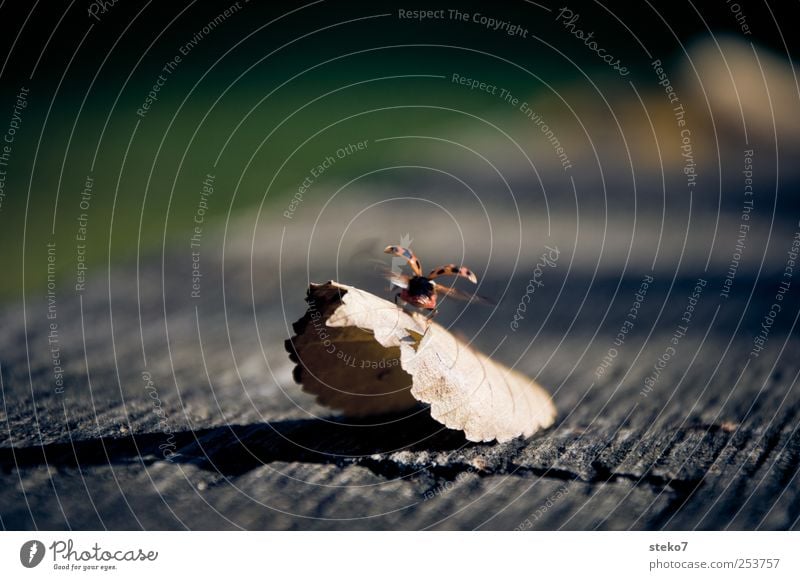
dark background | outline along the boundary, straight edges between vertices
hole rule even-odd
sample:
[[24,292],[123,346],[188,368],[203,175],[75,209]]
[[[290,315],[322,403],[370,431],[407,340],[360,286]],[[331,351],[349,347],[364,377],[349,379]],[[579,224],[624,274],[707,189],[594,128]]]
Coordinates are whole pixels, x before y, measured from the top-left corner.
[[[738,2],[751,34],[744,34],[728,2],[574,2],[577,24],[632,71],[623,79],[554,19],[562,3],[458,3],[458,8],[525,26],[529,38],[512,37],[472,22],[399,20],[396,11],[453,5],[380,3],[246,3],[199,42],[170,75],[144,119],[136,114],[166,62],[231,3],[137,3],[121,0],[96,20],[87,15],[89,4],[2,3],[0,133],[5,133],[20,87],[31,89],[8,167],[0,226],[4,262],[0,285],[0,478],[0,524],[7,529],[183,528],[320,529],[518,528],[551,529],[797,529],[800,513],[796,481],[798,458],[798,280],[796,271],[760,357],[751,348],[773,304],[799,224],[800,124],[793,7],[788,3]],[[303,310],[307,283],[334,279],[392,297],[372,266],[389,263],[380,249],[408,234],[425,267],[461,260],[479,274],[479,291],[497,300],[497,309],[445,301],[438,320],[500,361],[537,379],[554,397],[560,418],[552,430],[506,444],[470,444],[419,413],[359,425],[324,408],[294,385],[283,344]],[[501,99],[450,82],[454,73],[506,88],[543,117],[572,161],[566,172],[541,129]],[[659,58],[687,112],[698,185],[687,187],[679,128],[650,63]],[[676,329],[698,277],[708,282],[686,335],[651,394],[641,389]],[[605,375],[597,373],[645,275],[655,278],[634,328]],[[86,246],[88,287],[76,291],[78,201],[88,174],[94,178]],[[508,327],[546,245],[561,249],[517,332]],[[366,140],[367,150],[342,158],[312,184],[290,220],[283,215],[309,171],[340,147]],[[744,150],[754,150],[754,205],[741,249]],[[196,263],[189,242],[206,174],[215,175]],[[63,386],[54,383],[54,343],[63,369]],[[191,295],[195,263],[202,273],[200,298]],[[48,282],[48,243],[55,246],[55,277]],[[729,298],[721,291],[737,255]],[[48,313],[55,302],[57,343]]]

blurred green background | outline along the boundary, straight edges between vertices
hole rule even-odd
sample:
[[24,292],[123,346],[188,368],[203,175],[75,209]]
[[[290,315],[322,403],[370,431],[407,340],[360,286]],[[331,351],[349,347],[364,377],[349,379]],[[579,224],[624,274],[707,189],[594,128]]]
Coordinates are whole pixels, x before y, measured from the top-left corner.
[[[215,190],[205,217],[207,228],[264,203],[264,213],[281,213],[312,168],[345,144],[369,140],[368,149],[336,162],[307,193],[308,197],[373,169],[420,157],[415,145],[400,141],[373,146],[374,139],[399,135],[460,135],[471,122],[445,107],[489,118],[522,142],[530,141],[531,127],[501,98],[451,83],[453,72],[498,85],[542,108],[564,108],[553,96],[554,90],[567,99],[579,99],[587,92],[587,77],[602,88],[620,84],[620,78],[554,21],[554,13],[523,1],[501,6],[460,3],[459,9],[521,24],[528,32],[527,38],[512,37],[476,23],[436,19],[417,21],[398,18],[398,8],[420,8],[403,4],[322,2],[309,5],[239,3],[238,9],[211,27],[169,75],[162,70],[195,36],[235,3],[118,3],[92,18],[90,2],[73,8],[2,6],[7,33],[2,41],[7,59],[1,76],[0,123],[10,120],[20,86],[31,89],[7,170],[6,195],[0,213],[0,245],[4,250],[4,274],[0,279],[0,301],[18,300],[23,293],[41,292],[46,280],[46,243],[56,243],[58,278],[74,279],[77,217],[88,213],[87,259],[90,265],[122,262],[188,242],[205,175],[215,175]],[[680,2],[653,8],[619,4],[575,6],[582,27],[593,32],[605,48],[629,64],[631,82],[648,79],[643,94],[658,95],[647,56],[618,19],[645,38],[649,49],[670,65],[684,57],[684,44],[713,27],[716,32],[741,32],[724,3],[702,17]],[[746,2],[757,41],[780,49],[768,15]],[[143,118],[136,114],[161,73],[165,75],[155,102]],[[95,180],[89,210],[81,210],[79,198],[88,175]],[[389,177],[376,174],[367,182],[378,191]],[[513,61],[537,76],[538,80],[502,60]],[[424,9],[452,7],[425,2]]]

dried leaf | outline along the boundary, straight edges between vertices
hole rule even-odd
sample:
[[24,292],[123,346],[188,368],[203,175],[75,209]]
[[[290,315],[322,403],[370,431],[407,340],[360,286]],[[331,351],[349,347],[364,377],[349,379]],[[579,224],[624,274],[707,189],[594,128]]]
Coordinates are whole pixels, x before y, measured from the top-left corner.
[[521,435],[528,436],[551,425],[555,419],[555,408],[548,393],[531,379],[490,359],[452,335],[440,325],[418,314],[409,314],[392,303],[356,288],[332,282],[310,285],[307,298],[309,309],[293,326],[296,335],[285,342],[292,360],[297,363],[293,376],[306,392],[316,395],[319,402],[351,416],[364,416],[399,411],[413,407],[419,401],[430,404],[431,417],[449,428],[463,431],[470,441],[506,441]]

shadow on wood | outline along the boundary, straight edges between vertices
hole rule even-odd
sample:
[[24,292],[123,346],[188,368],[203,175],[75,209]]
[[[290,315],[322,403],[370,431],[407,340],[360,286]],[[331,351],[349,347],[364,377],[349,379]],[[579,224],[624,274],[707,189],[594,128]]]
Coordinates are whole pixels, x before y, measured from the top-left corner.
[[146,464],[165,460],[177,463],[188,463],[229,476],[240,475],[260,466],[274,461],[325,464],[344,464],[366,459],[373,455],[404,451],[452,451],[474,445],[464,438],[462,433],[447,429],[430,418],[426,409],[422,408],[417,413],[403,416],[386,416],[342,423],[334,419],[314,419],[290,420],[244,425],[229,425],[208,429],[171,433],[156,432],[117,437],[105,437],[39,446],[0,449],[0,469],[7,471],[16,467],[43,465],[72,467],[139,462]]

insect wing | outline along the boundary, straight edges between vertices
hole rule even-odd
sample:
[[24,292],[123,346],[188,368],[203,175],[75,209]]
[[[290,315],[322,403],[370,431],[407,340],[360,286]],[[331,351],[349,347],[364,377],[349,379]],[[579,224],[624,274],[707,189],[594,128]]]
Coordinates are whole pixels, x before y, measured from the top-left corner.
[[391,284],[400,288],[407,289],[409,284],[409,276],[399,273],[393,272],[389,269],[383,266],[377,266],[376,264],[375,269],[380,272],[380,275],[388,280]]
[[430,279],[434,279],[440,276],[449,276],[449,275],[462,277],[469,280],[474,283],[477,283],[477,277],[469,268],[462,266],[458,266],[454,264],[447,264],[431,271],[427,277]]
[[476,294],[467,293],[452,287],[445,286],[440,284],[436,284],[434,289],[438,292],[448,297],[472,303],[476,303],[486,305],[494,305],[497,303],[489,298]]
[[408,263],[416,275],[422,276],[421,264],[419,260],[411,250],[400,246],[388,246],[384,249],[384,253],[391,254],[402,257],[407,260]]

